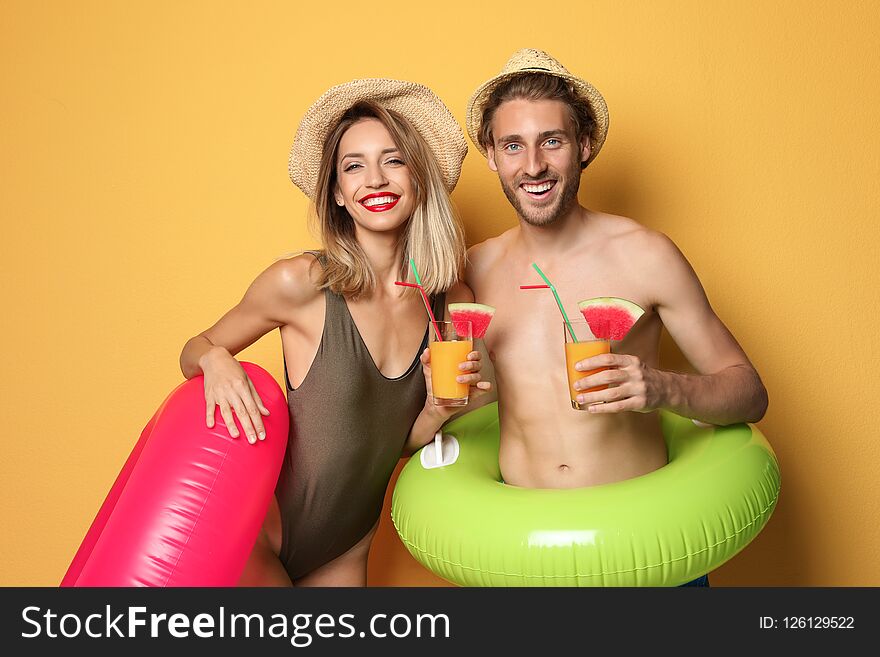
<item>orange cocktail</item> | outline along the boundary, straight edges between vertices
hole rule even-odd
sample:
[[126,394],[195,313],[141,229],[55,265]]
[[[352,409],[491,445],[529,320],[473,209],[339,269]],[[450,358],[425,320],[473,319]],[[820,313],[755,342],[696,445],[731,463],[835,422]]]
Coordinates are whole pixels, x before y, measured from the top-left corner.
[[602,385],[579,391],[574,388],[574,383],[580,379],[610,368],[604,367],[582,372],[575,370],[575,365],[580,361],[598,355],[610,352],[610,342],[606,340],[593,340],[581,342],[565,344],[566,359],[570,396],[572,408],[583,411],[587,406],[576,401],[577,394],[605,389],[608,385]]
[[430,353],[431,381],[433,404],[440,406],[464,406],[468,403],[469,384],[456,381],[457,376],[467,374],[458,368],[461,363],[467,362],[467,356],[473,349],[470,322],[436,322],[436,329],[443,339],[438,341],[434,326],[429,327],[432,338],[429,345]]
[[[577,395],[605,389],[608,385],[602,385],[583,390],[576,390],[573,385],[580,379],[610,368],[602,367],[587,371],[577,371],[574,366],[580,361],[594,356],[611,352],[611,341],[603,339],[598,339],[594,337],[585,321],[573,320],[569,324],[563,323],[566,340],[565,345],[565,355],[571,405],[574,410],[585,410],[588,405],[576,401]],[[571,334],[572,329],[578,341],[576,343]]]

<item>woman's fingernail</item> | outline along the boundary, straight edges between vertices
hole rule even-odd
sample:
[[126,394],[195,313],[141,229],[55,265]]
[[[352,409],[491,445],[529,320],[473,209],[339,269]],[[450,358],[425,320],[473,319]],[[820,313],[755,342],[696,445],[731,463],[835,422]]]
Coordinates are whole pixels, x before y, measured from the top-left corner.
[[259,438],[260,440],[264,440],[266,435],[267,434],[263,431],[262,430],[259,434]]

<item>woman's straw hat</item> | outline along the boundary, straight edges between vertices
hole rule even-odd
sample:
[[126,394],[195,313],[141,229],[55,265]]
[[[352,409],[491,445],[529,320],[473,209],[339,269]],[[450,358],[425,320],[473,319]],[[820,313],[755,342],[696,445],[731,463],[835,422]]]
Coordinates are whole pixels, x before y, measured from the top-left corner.
[[542,73],[562,78],[570,82],[578,94],[584,98],[589,105],[596,125],[591,136],[591,154],[587,164],[596,157],[606,138],[609,119],[607,106],[603,97],[591,84],[571,74],[561,63],[545,52],[533,49],[523,49],[518,51],[509,59],[501,73],[481,85],[472,96],[468,104],[466,114],[466,125],[469,136],[483,155],[487,155],[485,148],[478,142],[478,134],[482,119],[483,108],[490,95],[499,84],[515,76],[531,73]]
[[445,104],[429,89],[421,84],[391,79],[359,79],[330,88],[307,110],[298,128],[289,158],[289,177],[309,198],[313,198],[325,140],[347,110],[358,101],[372,101],[405,117],[418,131],[431,149],[441,170],[446,188],[451,192],[457,183],[468,147],[461,128]]

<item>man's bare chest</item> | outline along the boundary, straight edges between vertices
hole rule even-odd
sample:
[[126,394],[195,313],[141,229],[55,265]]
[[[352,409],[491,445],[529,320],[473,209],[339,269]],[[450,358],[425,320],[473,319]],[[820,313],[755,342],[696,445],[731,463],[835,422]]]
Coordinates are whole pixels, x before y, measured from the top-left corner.
[[564,321],[560,303],[570,321],[583,319],[578,310],[578,302],[592,297],[613,296],[629,299],[646,309],[646,314],[631,341],[642,356],[653,357],[659,337],[660,321],[652,308],[649,294],[650,282],[640,280],[637,267],[612,267],[614,263],[595,258],[584,262],[539,263],[539,267],[555,287],[558,298],[548,289],[521,289],[521,285],[539,285],[545,282],[531,264],[511,260],[496,266],[474,286],[476,301],[494,306],[497,311],[484,341],[494,362],[530,368],[549,360],[562,360],[564,352]]

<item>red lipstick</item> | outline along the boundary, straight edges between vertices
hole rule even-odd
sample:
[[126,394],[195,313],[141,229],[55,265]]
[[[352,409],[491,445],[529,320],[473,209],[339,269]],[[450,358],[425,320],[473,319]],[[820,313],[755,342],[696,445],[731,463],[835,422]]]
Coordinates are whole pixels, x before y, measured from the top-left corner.
[[[363,207],[372,212],[384,212],[394,207],[399,200],[400,196],[396,194],[388,192],[380,192],[367,195],[358,201]],[[383,199],[381,202],[366,203],[374,199],[376,200]]]

